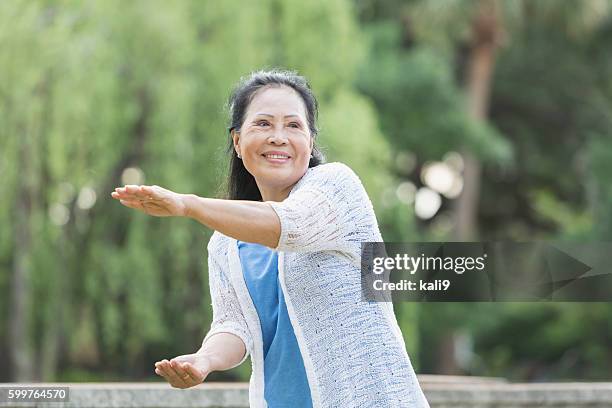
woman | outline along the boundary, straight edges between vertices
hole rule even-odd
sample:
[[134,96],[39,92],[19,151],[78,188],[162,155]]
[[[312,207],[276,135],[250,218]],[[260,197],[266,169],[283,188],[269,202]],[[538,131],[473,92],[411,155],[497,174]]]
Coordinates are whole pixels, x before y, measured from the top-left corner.
[[157,216],[183,216],[192,218],[215,231],[208,244],[210,285],[214,320],[198,352],[157,362],[154,370],[176,388],[188,388],[201,383],[210,372],[238,367],[250,354],[252,363],[249,398],[251,407],[428,407],[410,362],[391,302],[361,302],[360,263],[360,242],[382,241],[371,203],[357,175],[346,165],[339,163],[322,164],[323,159],[315,144],[317,133],[317,102],[306,80],[291,71],[257,71],[239,84],[231,95],[229,199],[216,199],[176,193],[157,186],[124,186],[111,194],[124,205]]

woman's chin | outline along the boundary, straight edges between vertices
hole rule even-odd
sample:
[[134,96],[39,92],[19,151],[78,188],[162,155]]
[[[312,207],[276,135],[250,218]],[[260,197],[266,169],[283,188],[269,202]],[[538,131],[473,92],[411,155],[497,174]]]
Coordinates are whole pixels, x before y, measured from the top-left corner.
[[294,184],[304,175],[300,174],[292,168],[275,168],[273,169],[261,169],[261,170],[256,177],[258,184],[263,184],[275,188],[285,188]]
[[292,168],[280,168],[270,168],[262,169],[259,173],[260,177],[259,178],[264,181],[268,184],[282,184],[282,182],[291,179],[292,175],[295,173]]

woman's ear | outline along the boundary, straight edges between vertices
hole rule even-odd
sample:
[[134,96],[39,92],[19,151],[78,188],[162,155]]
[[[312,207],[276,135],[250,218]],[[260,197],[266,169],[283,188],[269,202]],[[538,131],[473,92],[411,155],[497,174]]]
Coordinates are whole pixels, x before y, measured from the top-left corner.
[[238,157],[239,158],[241,158],[239,141],[240,139],[240,134],[234,130],[232,130],[232,135],[234,150],[235,150]]

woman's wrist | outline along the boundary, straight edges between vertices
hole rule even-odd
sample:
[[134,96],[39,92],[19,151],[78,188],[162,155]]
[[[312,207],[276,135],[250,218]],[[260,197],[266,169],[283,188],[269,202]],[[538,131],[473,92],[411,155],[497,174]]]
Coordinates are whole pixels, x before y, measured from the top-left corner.
[[194,210],[194,206],[198,204],[197,203],[198,196],[194,194],[181,194],[180,197],[181,197],[181,201],[183,204],[184,211],[183,212],[183,216],[189,218],[193,218]]
[[223,370],[223,362],[218,355],[218,354],[213,352],[209,350],[204,350],[200,349],[196,354],[198,355],[198,358],[206,361],[208,366],[209,372]]

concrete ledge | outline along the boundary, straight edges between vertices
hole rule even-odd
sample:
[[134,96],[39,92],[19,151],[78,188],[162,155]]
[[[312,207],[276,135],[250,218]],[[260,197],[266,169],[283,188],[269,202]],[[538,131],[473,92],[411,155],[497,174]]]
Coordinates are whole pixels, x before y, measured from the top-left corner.
[[[612,408],[612,383],[505,383],[503,379],[497,379],[473,377],[419,376],[423,388],[432,408],[534,408],[538,407],[557,408]],[[19,384],[19,386],[70,386],[70,398],[68,402],[9,403],[0,401],[0,407],[148,407],[153,408],[164,407],[181,408],[185,407],[226,408],[248,408],[248,383],[207,383],[191,389],[183,390],[174,389],[165,383],[151,382],[153,383],[53,383]],[[17,384],[3,383],[0,387],[15,387]]]
[[[181,408],[185,407],[222,408],[241,408],[248,407],[248,383],[232,383],[210,382],[185,390],[173,388],[166,383],[157,382],[149,383],[56,383],[20,384],[20,386],[35,386],[39,387],[66,386],[70,388],[68,402],[28,403],[10,403],[0,402],[0,407],[132,407],[164,407]],[[0,387],[15,386],[12,384],[0,384]]]
[[485,384],[496,383],[500,384],[509,382],[505,378],[495,377],[462,376],[454,375],[432,375],[422,374],[418,375],[419,383],[423,385],[430,384]]
[[432,384],[422,383],[423,389],[432,408],[537,408],[541,407],[556,408],[608,408],[612,407],[612,383],[517,383],[497,384],[493,383],[485,384],[470,383],[460,384]]

